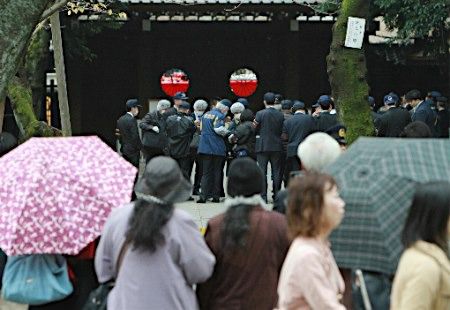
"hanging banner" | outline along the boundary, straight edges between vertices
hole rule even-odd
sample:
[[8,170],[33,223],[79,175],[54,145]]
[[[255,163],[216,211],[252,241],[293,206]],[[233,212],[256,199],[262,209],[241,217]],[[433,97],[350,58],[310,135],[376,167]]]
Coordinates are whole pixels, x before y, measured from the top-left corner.
[[366,20],[362,18],[350,17],[348,17],[347,29],[345,43],[345,47],[360,49],[362,48],[362,46],[365,30],[365,26]]

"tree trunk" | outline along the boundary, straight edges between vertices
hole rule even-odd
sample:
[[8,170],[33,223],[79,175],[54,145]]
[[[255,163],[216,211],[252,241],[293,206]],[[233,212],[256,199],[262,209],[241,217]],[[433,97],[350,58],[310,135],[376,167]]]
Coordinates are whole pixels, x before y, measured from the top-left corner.
[[61,31],[60,23],[59,12],[57,12],[50,16],[50,20],[52,31],[52,39],[54,50],[55,67],[57,80],[58,98],[60,111],[61,125],[62,131],[64,136],[71,136],[72,134],[69,108],[67,90],[65,68],[63,51]]
[[0,133],[2,133],[3,127],[4,118],[5,110],[5,98],[1,99],[0,97]]
[[360,136],[369,136],[374,134],[374,127],[368,103],[369,87],[366,79],[367,71],[365,59],[364,50],[344,47],[347,25],[348,16],[364,18],[367,18],[369,7],[369,1],[365,0],[342,0],[340,13],[336,22],[333,27],[333,36],[329,54],[327,58],[327,70],[332,91],[332,95],[335,100],[339,115],[341,120],[347,128],[347,139],[348,143],[352,143]]
[[31,90],[24,85],[18,78],[14,78],[9,84],[7,90],[7,96],[9,97],[16,121],[24,141],[25,140],[33,136],[62,136],[61,132],[57,129],[49,126],[44,122],[38,121],[33,111]]
[[[36,116],[39,117],[45,100],[46,88],[46,72],[49,65],[49,52],[50,34],[42,27],[39,31],[35,30],[29,45],[25,60],[26,79],[32,90],[33,106]],[[21,76],[23,82],[25,76]]]
[[20,63],[28,45],[31,36],[43,13],[48,6],[51,0],[0,0],[1,15],[0,22],[0,98],[4,98],[7,86],[16,73]]

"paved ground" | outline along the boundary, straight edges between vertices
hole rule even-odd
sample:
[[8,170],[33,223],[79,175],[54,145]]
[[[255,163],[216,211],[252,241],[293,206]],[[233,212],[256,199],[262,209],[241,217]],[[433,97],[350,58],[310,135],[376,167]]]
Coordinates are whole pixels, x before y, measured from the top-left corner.
[[[190,201],[183,203],[178,204],[177,207],[187,211],[194,217],[196,222],[200,228],[206,228],[206,225],[209,219],[225,211],[225,208],[223,202],[224,198],[222,198],[222,203],[214,203],[198,204],[194,201]],[[271,173],[271,169],[269,164],[268,171],[268,196],[271,197],[272,190]],[[144,160],[141,160],[140,173],[141,176],[145,168],[145,164]],[[193,173],[191,177],[192,184],[194,180],[195,165],[194,166]],[[272,210],[272,205],[269,197],[269,202],[267,207]],[[224,188],[226,189],[227,178],[225,178],[224,183]],[[194,196],[195,200],[197,200],[199,196]]]
[[[223,212],[226,210],[223,202],[219,203],[214,203],[198,204],[192,201],[178,204],[176,207],[184,210],[190,213],[194,217],[196,222],[200,228],[206,228],[206,225],[209,219]],[[272,208],[272,204],[268,204],[268,208]],[[196,199],[198,197],[194,196]]]

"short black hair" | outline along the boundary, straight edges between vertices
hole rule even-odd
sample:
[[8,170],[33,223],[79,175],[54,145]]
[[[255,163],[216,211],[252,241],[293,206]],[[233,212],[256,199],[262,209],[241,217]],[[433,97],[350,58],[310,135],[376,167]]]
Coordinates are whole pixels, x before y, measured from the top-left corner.
[[232,197],[242,196],[249,197],[253,195],[262,193],[264,185],[264,176],[261,168],[257,165],[256,161],[248,157],[244,157],[242,158],[237,158],[233,160],[230,166],[228,174],[227,193]]
[[414,121],[406,126],[400,134],[401,139],[402,138],[432,138],[432,133],[428,125],[423,122],[419,121]]
[[417,241],[422,240],[426,242],[432,243],[437,245],[447,253],[448,249],[448,234],[447,229],[450,212],[450,183],[441,181],[439,182],[431,182],[418,185],[413,200],[409,213],[406,220],[402,235],[402,242],[406,249],[411,246]]

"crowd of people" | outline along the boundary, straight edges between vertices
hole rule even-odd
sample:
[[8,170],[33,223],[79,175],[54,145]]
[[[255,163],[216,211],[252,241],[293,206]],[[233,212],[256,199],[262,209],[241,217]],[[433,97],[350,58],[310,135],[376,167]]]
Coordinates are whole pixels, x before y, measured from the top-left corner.
[[[138,200],[113,212],[106,223],[96,255],[95,266],[100,282],[115,280],[115,286],[108,298],[108,309],[346,309],[343,299],[344,293],[352,289],[346,285],[331,252],[328,236],[339,225],[345,214],[345,204],[339,194],[338,186],[332,176],[313,170],[322,164],[337,158],[306,158],[307,171],[300,177],[293,177],[288,187],[289,194],[286,215],[267,210],[262,194],[264,187],[264,173],[251,158],[237,158],[230,164],[227,186],[226,211],[210,220],[203,240],[191,216],[184,211],[174,208],[174,203],[189,198],[190,188],[175,160],[163,156],[152,159],[148,164],[141,180],[136,187]],[[448,309],[450,302],[447,295],[450,282],[450,268],[448,246],[450,230],[450,182],[434,182],[418,187],[403,231],[404,252],[394,279],[390,309]],[[302,146],[302,154],[315,153],[321,148],[332,151],[333,140],[321,145],[309,142]],[[125,248],[125,256],[120,254]]]
[[[229,165],[234,158],[249,157],[257,161],[267,178],[268,165],[270,162],[273,200],[284,184],[287,188],[291,172],[300,170],[300,161],[297,155],[297,148],[304,139],[314,132],[324,132],[335,138],[342,147],[346,147],[346,127],[341,125],[332,96],[322,94],[310,108],[302,101],[286,99],[270,91],[262,97],[265,108],[255,113],[246,98],[238,98],[234,104],[229,99],[214,99],[209,103],[202,99],[196,100],[192,106],[187,102],[188,98],[185,93],[179,92],[173,96],[173,104],[165,99],[159,101],[155,111],[148,112],[139,124],[136,119],[140,106],[136,99],[131,99],[126,102],[127,112],[117,122],[117,133],[122,146],[121,150],[125,158],[138,167],[141,150],[147,162],[156,156],[165,155],[172,157],[177,161],[185,177],[190,179],[195,162],[194,184],[193,195],[199,195],[198,203],[204,203],[209,200],[217,203],[225,194],[223,185],[225,164]],[[392,92],[383,97],[383,106],[378,107],[372,97],[367,98],[371,109],[376,135],[380,137],[448,138],[450,122],[447,98],[436,91],[429,92],[424,99],[419,90],[411,90],[400,99],[398,95]],[[268,201],[266,180],[262,194],[263,198]],[[138,126],[142,130],[141,139],[138,130]]]
[[[404,251],[394,275],[385,280],[389,283],[380,289],[387,298],[373,298],[370,308],[359,305],[347,273],[356,271],[339,268],[331,251],[329,236],[338,227],[345,216],[345,203],[339,193],[339,185],[333,177],[325,173],[325,168],[334,163],[345,150],[345,127],[340,125],[331,96],[322,95],[310,110],[302,101],[281,99],[273,93],[266,93],[263,99],[266,108],[254,114],[245,98],[241,98],[233,104],[227,99],[216,100],[211,106],[204,100],[194,101],[193,112],[185,94],[176,93],[173,106],[168,100],[159,100],[156,111],[149,112],[140,123],[136,120],[140,104],[135,98],[127,101],[127,113],[118,120],[117,126],[123,157],[138,167],[141,151],[145,154],[146,166],[134,189],[135,197],[130,203],[114,209],[108,217],[99,240],[92,243],[77,256],[66,256],[73,293],[61,300],[53,300],[47,304],[31,304],[30,309],[149,309],[276,309],[280,310],[315,309],[449,309],[450,305],[450,182],[431,182],[417,186],[403,229],[402,240]],[[383,108],[372,114],[378,136],[417,138],[439,137],[440,128],[448,127],[448,110],[444,96],[421,100],[416,90],[407,93],[402,104],[393,92],[385,96]],[[223,184],[223,173],[227,174],[225,212],[209,219],[204,236],[190,214],[176,207],[176,203],[188,200],[195,194],[199,195],[198,204],[211,200],[219,203]],[[267,204],[267,166],[270,162],[275,201],[272,211]],[[367,279],[377,279],[377,272],[367,271]],[[194,164],[196,168],[193,186],[190,181]],[[447,109],[447,120],[442,112],[441,107]],[[9,281],[3,285],[19,285]],[[287,190],[280,190],[283,181]]]

